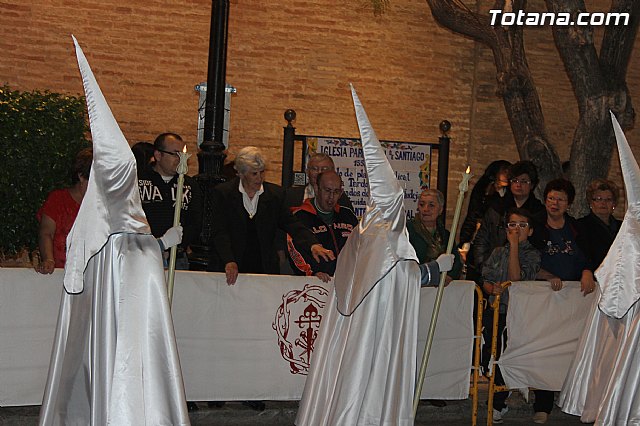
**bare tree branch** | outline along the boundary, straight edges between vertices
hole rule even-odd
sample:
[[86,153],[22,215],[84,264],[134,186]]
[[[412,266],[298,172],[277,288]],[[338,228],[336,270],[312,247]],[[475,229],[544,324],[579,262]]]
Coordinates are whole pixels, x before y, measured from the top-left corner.
[[460,34],[467,36],[483,43],[493,49],[497,46],[497,41],[492,29],[489,24],[490,20],[489,16],[478,14],[468,9],[464,3],[458,1],[434,0],[427,0],[434,17],[440,24],[449,29]]

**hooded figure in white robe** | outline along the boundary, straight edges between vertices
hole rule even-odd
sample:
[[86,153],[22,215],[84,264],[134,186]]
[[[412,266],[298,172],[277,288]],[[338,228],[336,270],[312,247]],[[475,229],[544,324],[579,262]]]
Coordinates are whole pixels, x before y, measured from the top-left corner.
[[170,312],[159,244],[151,234],[139,197],[135,159],[104,98],[82,51],[74,38],[77,56],[86,96],[93,142],[93,162],[87,190],[76,220],[67,240],[67,258],[61,304],[47,383],[40,414],[40,425],[189,425],[183,383]]
[[413,425],[413,400],[416,376],[416,354],[421,275],[424,282],[437,283],[439,268],[435,262],[420,266],[405,227],[404,193],[371,126],[364,110],[353,88],[352,95],[359,127],[370,192],[369,203],[359,225],[351,234],[338,258],[334,279],[335,291],[330,293],[329,301],[312,357],[311,365],[295,423],[300,426],[315,425],[347,426],[366,425]]
[[575,357],[565,381],[558,403],[566,413],[581,416],[581,421],[598,425],[617,425],[640,424],[640,307],[637,302],[640,297],[640,170],[622,130],[613,114],[611,113],[626,190],[628,206],[622,225],[605,259],[595,274],[599,287],[600,297],[594,306],[578,345]]

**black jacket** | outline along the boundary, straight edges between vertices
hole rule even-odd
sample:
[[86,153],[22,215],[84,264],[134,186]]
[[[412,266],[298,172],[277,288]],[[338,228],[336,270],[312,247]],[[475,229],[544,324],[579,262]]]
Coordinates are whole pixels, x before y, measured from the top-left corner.
[[[243,205],[242,194],[239,190],[239,178],[237,177],[230,181],[217,185],[213,191],[213,221],[211,242],[214,247],[209,269],[213,271],[224,271],[225,265],[230,262],[236,262],[240,272],[245,272],[242,267],[245,263],[244,254],[248,244],[258,244],[264,273],[273,274],[279,274],[279,266],[274,244],[277,228],[281,229],[291,235],[298,245],[309,247],[318,242],[313,234],[291,214],[284,202],[284,191],[280,186],[267,182],[263,183],[264,193],[260,195],[256,214],[251,220]],[[255,225],[257,241],[248,241],[249,220]]]
[[[157,238],[162,237],[167,230],[173,226],[174,210],[178,176],[177,174],[166,184],[160,174],[150,168],[146,168],[138,172],[138,183],[142,206],[150,226],[152,234]],[[203,196],[198,182],[190,176],[184,176],[183,195],[183,204],[180,218],[180,222],[183,227],[183,236],[181,246],[186,247],[192,244],[199,244],[202,225],[203,209]]]
[[620,228],[622,222],[612,216],[610,218],[610,224],[605,224],[599,217],[592,213],[578,220],[578,227],[586,242],[584,248],[588,257],[592,263],[593,270],[597,269],[604,259],[616,236]]

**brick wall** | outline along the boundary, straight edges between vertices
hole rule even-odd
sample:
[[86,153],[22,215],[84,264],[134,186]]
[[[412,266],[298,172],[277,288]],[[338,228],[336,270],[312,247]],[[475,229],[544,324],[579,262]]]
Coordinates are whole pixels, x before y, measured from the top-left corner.
[[[437,141],[439,121],[447,119],[453,122],[449,205],[453,204],[460,173],[468,162],[478,174],[495,158],[518,159],[502,103],[495,95],[495,70],[489,50],[436,25],[424,0],[392,0],[388,12],[376,18],[365,5],[367,1],[299,0],[231,0],[230,11],[227,79],[238,91],[232,98],[230,152],[250,144],[262,147],[270,160],[268,178],[279,183],[283,119],[285,109],[295,108],[297,133],[352,137],[358,135],[347,83],[353,82],[381,139]],[[69,34],[77,36],[115,115],[130,143],[142,140],[151,141],[160,132],[173,131],[183,135],[193,151],[195,147],[198,96],[193,87],[206,79],[211,1],[207,0],[131,0],[125,3],[118,0],[43,0],[37,1],[3,0],[0,6],[0,82],[22,90],[40,89],[77,94],[83,92]],[[562,159],[567,159],[577,113],[572,91],[552,41],[550,27],[527,30],[528,56],[545,112],[549,134]],[[629,68],[629,86],[635,100],[640,99],[640,59],[636,54]],[[606,0],[587,1],[589,10],[605,10]],[[490,0],[466,1],[469,8],[486,8]],[[636,152],[640,134],[636,129],[628,134]],[[531,0],[532,7],[543,8],[542,0]],[[197,171],[194,155],[190,173]],[[614,158],[613,176],[619,176]]]

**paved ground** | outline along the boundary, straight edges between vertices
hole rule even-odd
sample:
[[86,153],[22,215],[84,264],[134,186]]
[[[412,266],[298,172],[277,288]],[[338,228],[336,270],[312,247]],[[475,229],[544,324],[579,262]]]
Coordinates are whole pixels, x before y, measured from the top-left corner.
[[[251,425],[270,426],[288,426],[293,425],[297,409],[297,402],[266,401],[266,409],[262,412],[257,412],[248,408],[237,402],[231,402],[220,408],[209,408],[205,402],[199,403],[200,411],[189,413],[193,426],[247,426]],[[471,399],[460,401],[449,401],[446,407],[438,408],[422,402],[419,408],[415,426],[430,425],[438,425],[467,426],[471,425]],[[10,407],[0,408],[0,425],[21,426],[28,426],[37,425],[39,407],[35,406],[27,407]],[[504,425],[532,425],[531,417],[532,413],[530,403],[526,403],[519,394],[514,393],[507,403],[510,407],[509,413],[505,416]],[[562,413],[556,406],[546,425],[582,425],[578,418]],[[478,426],[486,424],[486,389],[481,396],[481,403],[479,409]]]

